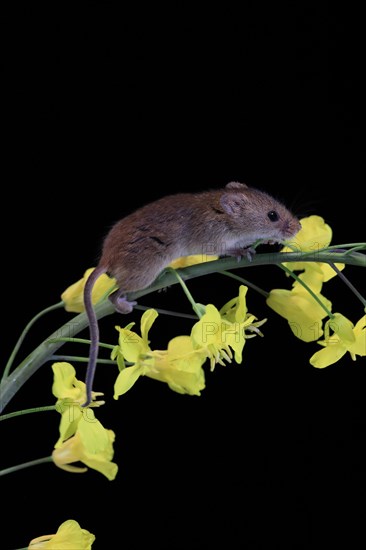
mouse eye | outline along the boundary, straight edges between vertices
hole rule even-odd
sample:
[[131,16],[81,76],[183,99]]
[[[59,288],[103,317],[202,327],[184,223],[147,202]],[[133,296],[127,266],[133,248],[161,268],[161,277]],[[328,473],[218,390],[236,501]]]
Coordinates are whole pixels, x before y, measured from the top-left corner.
[[279,220],[279,216],[276,211],[272,210],[273,211],[269,211],[267,215],[271,222],[275,222]]

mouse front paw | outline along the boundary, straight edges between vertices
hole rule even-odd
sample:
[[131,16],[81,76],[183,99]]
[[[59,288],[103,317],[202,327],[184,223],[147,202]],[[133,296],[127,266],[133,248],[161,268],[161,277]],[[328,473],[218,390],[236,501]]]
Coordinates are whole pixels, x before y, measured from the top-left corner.
[[244,257],[245,257],[249,260],[247,261],[252,261],[253,257],[256,253],[256,251],[254,247],[248,246],[250,247],[240,248],[235,248],[228,251],[228,255],[233,256],[239,261]]
[[110,294],[109,299],[114,306],[116,311],[119,313],[124,314],[131,313],[133,309],[133,307],[138,303],[135,301],[131,301],[127,300],[126,296],[122,291],[118,290],[111,295]]

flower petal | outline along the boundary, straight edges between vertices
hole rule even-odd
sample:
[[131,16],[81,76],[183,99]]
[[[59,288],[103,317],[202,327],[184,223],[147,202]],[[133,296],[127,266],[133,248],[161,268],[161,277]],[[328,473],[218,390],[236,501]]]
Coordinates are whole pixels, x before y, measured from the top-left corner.
[[[313,215],[300,219],[301,229],[297,234],[293,243],[300,251],[316,251],[328,246],[332,238],[332,229],[324,220],[321,216]],[[285,248],[281,251],[288,252],[292,250],[289,248]]]
[[83,415],[83,419],[78,426],[78,433],[80,434],[81,442],[86,452],[96,454],[104,451],[104,449],[108,446],[109,440],[108,430],[106,430],[103,426],[95,417],[92,409],[88,408],[83,410],[87,413]]
[[239,291],[239,295],[228,302],[220,309],[220,315],[226,319],[231,322],[241,322],[245,320],[247,314],[246,297],[248,287],[240,284]]
[[138,364],[130,367],[127,367],[119,373],[119,374],[114,385],[114,399],[119,399],[117,398],[125,393],[134,385],[138,378],[142,375],[144,371],[144,367]]
[[140,324],[141,328],[141,335],[143,340],[147,343],[148,343],[148,333],[151,327],[158,315],[157,311],[153,309],[150,309],[145,311],[141,318]]
[[366,356],[366,314],[358,321],[354,328],[355,342],[349,346],[349,351],[355,355]]
[[68,520],[61,524],[56,534],[46,536],[38,537],[32,540],[28,546],[29,550],[37,550],[43,548],[49,550],[91,550],[92,545],[95,540],[95,536],[88,531],[81,528],[79,524],[74,520]]
[[52,390],[53,395],[59,399],[70,397],[70,391],[73,387],[73,384],[76,377],[76,372],[74,367],[70,363],[64,362],[57,362],[52,364],[52,368],[54,375],[54,379],[53,383]]
[[115,327],[120,331],[119,340],[119,344],[120,350],[124,358],[128,361],[132,363],[137,363],[141,354],[145,351],[147,346],[143,339],[136,333],[130,330],[124,329],[119,327]]
[[323,349],[315,353],[310,359],[310,364],[317,368],[324,368],[338,361],[342,357],[346,354],[347,350],[342,343],[335,343],[329,345]]
[[176,269],[182,268],[194,265],[211,261],[218,259],[220,257],[215,255],[198,254],[196,255],[191,255],[177,258],[170,263],[169,267]]
[[[62,444],[65,441],[75,434],[79,423],[82,417],[83,413],[79,404],[72,401],[66,400],[62,400],[57,402],[57,409],[61,414],[61,419],[59,427],[59,431],[60,435],[59,439],[55,445],[55,448],[59,448]],[[85,411],[88,409],[84,409]]]
[[338,336],[344,345],[348,346],[354,344],[356,339],[353,331],[354,327],[353,323],[349,320],[343,315],[339,313],[334,313],[333,318],[326,323],[332,331]]
[[[288,320],[290,328],[296,337],[306,342],[317,340],[323,334],[322,323],[322,319],[327,316],[325,311],[308,292],[300,285],[292,290],[280,289],[275,289],[271,290],[267,299],[267,305],[280,315]],[[330,312],[332,303],[319,293],[318,296]]]
[[[95,268],[90,268],[85,271],[83,278],[70,286],[62,293],[61,298],[65,305],[65,310],[69,312],[81,313],[85,310],[84,305],[84,300],[83,295],[86,282],[89,276]],[[106,274],[102,274],[97,280],[92,291],[92,302],[95,304],[105,295],[110,291],[111,292],[115,287],[116,282],[115,279],[111,278]]]

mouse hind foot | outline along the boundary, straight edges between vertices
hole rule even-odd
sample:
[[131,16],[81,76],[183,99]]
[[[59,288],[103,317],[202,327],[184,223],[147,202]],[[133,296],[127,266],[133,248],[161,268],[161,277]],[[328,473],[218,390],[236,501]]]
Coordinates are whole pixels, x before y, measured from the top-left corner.
[[133,308],[137,303],[136,301],[129,301],[126,297],[122,290],[118,290],[109,296],[109,299],[114,306],[117,312],[122,314],[126,314],[132,312]]

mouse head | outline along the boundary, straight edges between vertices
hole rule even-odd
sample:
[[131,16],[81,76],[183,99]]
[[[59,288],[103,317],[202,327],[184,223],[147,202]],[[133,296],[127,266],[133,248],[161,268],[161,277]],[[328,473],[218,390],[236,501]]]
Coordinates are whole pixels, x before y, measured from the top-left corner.
[[254,240],[261,239],[265,241],[281,242],[293,238],[301,228],[299,221],[282,203],[265,192],[247,186],[247,185],[237,182],[230,182],[226,187],[220,199],[220,204],[224,211],[229,217],[231,229],[240,233],[245,232],[252,234]]

